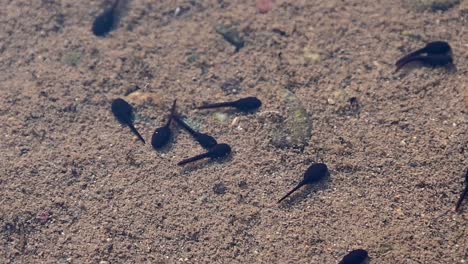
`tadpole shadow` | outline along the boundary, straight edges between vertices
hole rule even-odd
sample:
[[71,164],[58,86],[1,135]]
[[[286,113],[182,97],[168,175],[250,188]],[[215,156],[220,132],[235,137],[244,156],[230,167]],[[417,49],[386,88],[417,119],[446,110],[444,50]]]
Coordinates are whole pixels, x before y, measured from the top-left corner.
[[398,71],[394,71],[395,74],[401,78],[407,77],[409,75],[417,69],[425,68],[435,70],[435,69],[439,69],[443,70],[448,74],[454,74],[457,72],[457,68],[455,64],[454,63],[444,66],[437,66],[439,67],[425,65],[424,63],[418,61],[414,61],[407,64]]
[[239,115],[243,116],[252,115],[258,113],[260,108],[255,109],[253,110],[245,111],[241,111],[234,108],[227,108],[222,112],[224,113],[235,116],[235,115]]
[[229,163],[232,159],[233,153],[232,153],[228,156],[223,158],[213,159],[209,159],[209,158],[197,161],[190,163],[187,164],[182,167],[182,171],[183,173],[196,171],[207,166],[209,166],[215,163],[222,164]]
[[229,107],[224,107],[226,108],[206,109],[194,109],[196,110],[200,113],[203,112],[203,114],[208,116],[211,115],[212,115],[217,112],[225,114],[231,117],[242,116],[246,116],[253,115],[259,112],[260,108],[254,110],[246,111],[241,111],[235,108]]

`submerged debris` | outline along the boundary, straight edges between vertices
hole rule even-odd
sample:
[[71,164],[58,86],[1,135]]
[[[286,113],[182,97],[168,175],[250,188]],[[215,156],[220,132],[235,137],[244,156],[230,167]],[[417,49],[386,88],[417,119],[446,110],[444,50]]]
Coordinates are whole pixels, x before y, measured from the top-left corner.
[[309,143],[312,128],[311,121],[307,112],[300,101],[293,93],[286,89],[280,88],[277,94],[277,99],[283,107],[280,111],[274,112],[264,112],[263,117],[268,120],[265,120],[265,128],[268,132],[268,136],[272,145],[281,148],[298,148],[302,149]]
[[221,84],[220,88],[226,93],[224,94],[236,94],[240,92],[241,88],[240,83],[241,85],[242,79],[236,78],[232,78],[234,79],[229,79]]
[[226,186],[222,183],[218,183],[213,186],[213,192],[216,194],[221,195],[225,194],[227,190]]
[[83,55],[82,52],[78,51],[72,51],[65,53],[62,57],[62,62],[67,65],[70,66],[75,67],[79,64],[81,60]]
[[329,92],[327,96],[327,102],[330,108],[334,110],[338,115],[343,116],[348,116],[359,117],[361,110],[362,105],[361,100],[357,98],[355,93],[346,89],[337,88],[333,91]]
[[237,30],[236,30],[232,28],[228,28],[222,25],[215,27],[216,32],[222,35],[225,40],[235,47],[235,52],[237,52],[242,48],[243,48],[245,44],[244,40],[240,37],[240,35]]

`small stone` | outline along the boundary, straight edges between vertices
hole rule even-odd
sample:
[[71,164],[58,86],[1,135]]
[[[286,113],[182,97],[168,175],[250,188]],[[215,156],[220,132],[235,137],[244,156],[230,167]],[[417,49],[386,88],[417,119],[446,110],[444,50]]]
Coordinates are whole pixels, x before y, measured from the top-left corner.
[[273,8],[274,2],[273,0],[257,0],[256,3],[256,7],[258,12],[262,14],[268,13]]
[[181,8],[179,7],[177,7],[174,12],[174,16],[178,16],[180,14],[181,10]]
[[142,105],[146,103],[159,104],[163,104],[163,100],[164,96],[162,94],[147,92],[143,92],[139,90],[129,94],[124,98],[133,103],[137,105]]
[[213,190],[215,194],[222,195],[226,193],[227,189],[223,183],[218,183],[214,185]]
[[243,180],[238,183],[238,187],[242,189],[246,189],[247,187],[247,183]]
[[44,224],[48,222],[51,216],[51,213],[49,211],[45,210],[40,212],[36,215],[36,219],[42,224]]
[[239,33],[235,28],[231,28],[223,25],[219,25],[215,27],[216,32],[221,35],[222,35],[225,40],[235,47],[235,52],[239,52],[241,48],[243,48],[245,44],[244,40],[242,38]]
[[331,98],[328,98],[327,100],[328,104],[333,105],[335,104],[335,100]]
[[196,63],[199,59],[199,55],[195,53],[196,54],[192,54],[187,57],[187,62],[190,64]]
[[225,123],[228,117],[228,115],[224,113],[219,112],[215,112],[214,114],[213,112],[213,117],[218,121],[221,123]]
[[236,127],[238,126],[240,122],[240,118],[239,117],[235,117],[231,123],[230,127],[232,127],[230,128]]
[[179,6],[174,10],[173,15],[175,17],[182,16],[184,14],[190,11],[190,8],[189,7]]
[[124,96],[128,96],[128,95],[133,93],[141,89],[140,88],[140,87],[136,85],[135,85],[133,86],[132,86],[126,89],[125,94],[124,92]]
[[240,83],[241,85],[242,79],[237,78],[233,78],[228,80],[222,84],[221,83],[221,88],[227,95],[232,94],[236,94],[240,92],[241,88]]

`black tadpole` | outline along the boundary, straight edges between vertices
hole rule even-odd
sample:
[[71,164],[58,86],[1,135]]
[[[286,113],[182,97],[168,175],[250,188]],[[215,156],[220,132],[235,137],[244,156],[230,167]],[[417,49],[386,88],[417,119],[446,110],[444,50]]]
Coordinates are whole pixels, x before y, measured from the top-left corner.
[[467,168],[465,175],[465,186],[464,190],[461,195],[456,204],[455,209],[456,212],[459,212],[459,210],[463,201],[468,195],[468,170]]
[[211,136],[208,135],[194,130],[183,121],[181,120],[179,116],[175,115],[173,115],[173,120],[175,121],[187,131],[202,147],[206,149],[210,149],[216,145],[217,145],[217,143],[216,139]]
[[161,149],[166,146],[170,139],[172,135],[172,132],[170,128],[170,125],[175,112],[176,106],[176,100],[174,100],[168,120],[164,126],[157,128],[153,134],[152,138],[151,143],[154,149],[158,150]]
[[328,169],[326,165],[322,163],[317,163],[313,164],[308,168],[304,174],[304,177],[302,181],[293,189],[289,192],[282,198],[277,202],[279,203],[296,191],[303,186],[307,184],[310,184],[318,182],[327,176],[329,173]]
[[350,252],[345,256],[343,258],[339,263],[340,264],[362,264],[369,259],[368,252],[365,250],[361,249],[357,249]]
[[425,47],[410,53],[397,61],[394,65],[397,67],[396,71],[400,70],[403,67],[409,63],[414,62],[419,62],[426,66],[434,67],[450,65],[453,64],[452,51],[451,47],[447,42],[443,41],[437,41],[428,43]]
[[112,112],[118,121],[123,124],[128,126],[135,135],[144,143],[145,143],[145,141],[138,131],[136,129],[133,124],[134,118],[133,111],[133,107],[128,103],[124,100],[120,98],[116,98],[112,103],[112,107],[111,105]]
[[103,11],[99,16],[97,16],[93,23],[92,27],[92,31],[96,36],[101,37],[105,37],[108,33],[116,28],[124,10],[127,6],[128,0],[115,0],[112,6]]
[[183,160],[177,164],[180,166],[199,160],[206,158],[217,159],[225,157],[229,155],[231,151],[231,147],[227,144],[222,143],[216,145],[210,149],[210,150],[205,153]]
[[218,103],[208,104],[197,108],[200,109],[206,109],[224,107],[232,107],[236,108],[241,111],[246,112],[254,110],[259,108],[262,104],[262,103],[258,98],[254,97],[246,97],[235,101]]

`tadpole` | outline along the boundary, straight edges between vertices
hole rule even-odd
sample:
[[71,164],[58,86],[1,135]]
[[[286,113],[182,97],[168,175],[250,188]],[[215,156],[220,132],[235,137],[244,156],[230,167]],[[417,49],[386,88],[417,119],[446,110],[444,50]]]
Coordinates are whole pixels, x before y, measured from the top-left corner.
[[428,43],[425,47],[412,52],[398,60],[395,64],[397,71],[409,63],[414,62],[420,62],[425,66],[436,67],[441,66],[445,66],[453,64],[452,51],[451,47],[447,42],[443,41],[437,41]]
[[326,177],[329,173],[327,166],[323,163],[314,163],[308,168],[304,174],[304,177],[302,181],[294,188],[283,197],[277,202],[279,203],[296,191],[303,186],[308,184],[312,184],[320,181]]
[[343,258],[339,263],[340,264],[360,264],[367,263],[365,262],[369,259],[368,252],[365,250],[361,249],[357,249],[350,252],[346,255]]
[[196,156],[183,160],[177,164],[180,166],[199,160],[206,158],[216,159],[223,158],[229,155],[231,151],[231,147],[227,144],[221,143],[216,145],[209,150],[205,153]]
[[175,121],[191,135],[194,139],[196,141],[205,149],[209,149],[217,145],[217,143],[216,139],[211,136],[194,130],[189,126],[182,120],[181,120],[179,116],[174,114],[173,116],[173,120]]
[[172,135],[172,130],[171,132],[170,125],[172,120],[175,113],[176,105],[176,100],[174,100],[168,119],[165,125],[156,129],[152,136],[152,138],[151,143],[154,149],[159,150],[166,146],[170,139]]
[[112,112],[116,118],[121,124],[126,125],[130,128],[133,133],[145,144],[145,141],[138,131],[136,129],[133,124],[134,120],[133,107],[128,103],[124,100],[120,98],[116,98],[112,103],[111,108]]
[[455,209],[456,212],[459,212],[459,210],[463,201],[468,195],[468,167],[465,174],[465,187],[461,195],[456,204]]
[[226,102],[209,104],[199,107],[197,108],[200,109],[206,109],[224,107],[233,107],[241,111],[246,112],[258,109],[262,104],[262,103],[258,98],[254,97],[245,97],[247,98],[242,98],[235,101]]

